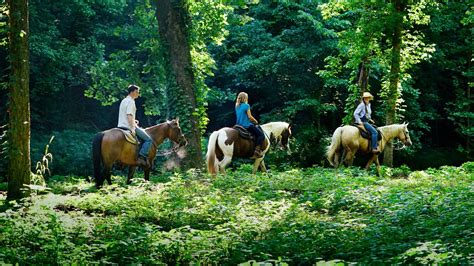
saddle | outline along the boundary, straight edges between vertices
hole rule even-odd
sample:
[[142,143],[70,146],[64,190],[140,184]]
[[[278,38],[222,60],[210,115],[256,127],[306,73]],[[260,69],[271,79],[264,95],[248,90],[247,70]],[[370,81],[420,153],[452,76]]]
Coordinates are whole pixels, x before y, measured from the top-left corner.
[[234,125],[233,128],[234,129],[238,131],[240,137],[244,139],[247,139],[253,141],[255,137],[246,129],[243,127],[239,125]]
[[[369,140],[370,142],[371,138],[371,134],[367,130],[363,129],[356,124],[355,123],[351,126],[354,126],[358,128],[360,133],[362,137]],[[380,131],[377,127],[374,126],[378,134],[377,141],[380,141],[382,139],[382,135]]]
[[140,143],[138,139],[135,135],[132,135],[131,131],[128,129],[120,128],[116,128],[119,129],[123,133],[125,137],[128,142],[135,145],[139,145]]

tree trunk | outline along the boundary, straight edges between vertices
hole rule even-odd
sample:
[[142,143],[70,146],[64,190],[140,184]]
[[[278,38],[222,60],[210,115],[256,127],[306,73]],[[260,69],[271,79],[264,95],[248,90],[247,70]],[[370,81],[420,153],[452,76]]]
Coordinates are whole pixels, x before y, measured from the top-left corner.
[[8,0],[9,14],[9,59],[11,70],[9,84],[9,94],[8,111],[9,115],[8,138],[8,199],[19,199],[27,194],[26,190],[23,190],[25,184],[29,184],[31,175],[30,146],[30,117],[29,94],[29,58],[28,37],[29,33],[28,4],[28,0]]
[[358,83],[360,90],[360,95],[362,98],[363,93],[367,91],[368,85],[369,70],[368,70],[366,66],[368,59],[369,58],[364,58],[362,62],[360,63],[359,68],[359,74]]
[[[392,47],[391,64],[391,68],[389,76],[389,89],[387,95],[386,124],[387,126],[396,122],[396,104],[399,97],[399,93],[398,88],[400,81],[400,73],[401,47],[402,41],[401,36],[403,24],[403,13],[405,8],[402,2],[404,0],[394,0],[393,2],[395,9],[393,16],[395,17],[394,32],[392,36]],[[393,149],[392,142],[388,142],[384,150],[384,164],[391,167],[393,166]]]
[[190,49],[187,36],[185,18],[186,20],[185,0],[156,0],[157,7],[156,15],[159,26],[159,32],[165,52],[165,58],[168,62],[168,66],[169,76],[176,87],[171,86],[168,93],[170,104],[169,108],[171,113],[180,116],[181,125],[188,141],[187,155],[184,161],[186,167],[202,167],[201,145],[200,120],[195,111],[197,107]]
[[[472,154],[471,145],[472,145],[471,141],[472,135],[473,134],[468,132],[467,135],[466,144],[467,158],[470,162],[473,159]],[[471,86],[469,82],[465,85],[467,86],[466,91],[467,89],[467,99],[468,103],[466,109],[466,113],[471,113],[471,105],[472,101],[471,96]],[[469,57],[467,70],[468,69],[469,71],[471,68],[472,56],[472,52]],[[471,123],[470,116],[468,116],[467,119],[467,129],[471,129]]]

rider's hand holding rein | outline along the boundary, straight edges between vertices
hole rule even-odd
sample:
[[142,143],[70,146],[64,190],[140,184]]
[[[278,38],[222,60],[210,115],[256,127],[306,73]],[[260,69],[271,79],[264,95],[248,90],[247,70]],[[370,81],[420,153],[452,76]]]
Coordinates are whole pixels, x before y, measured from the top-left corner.
[[133,115],[129,114],[128,113],[127,117],[130,127],[130,129],[133,135],[136,135],[135,130],[138,125],[137,120],[134,119]]

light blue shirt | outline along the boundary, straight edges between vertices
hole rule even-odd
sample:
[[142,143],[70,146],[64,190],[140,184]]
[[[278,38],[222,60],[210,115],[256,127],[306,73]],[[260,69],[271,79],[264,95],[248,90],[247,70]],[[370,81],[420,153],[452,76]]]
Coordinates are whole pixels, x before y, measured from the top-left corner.
[[361,123],[363,118],[364,120],[364,122],[366,122],[371,119],[371,106],[369,102],[366,106],[364,102],[361,102],[357,107],[354,113],[355,122],[357,123]]
[[243,126],[244,128],[248,128],[252,124],[247,114],[247,110],[251,109],[250,108],[250,105],[246,103],[241,103],[239,106],[235,107],[237,119],[236,124]]

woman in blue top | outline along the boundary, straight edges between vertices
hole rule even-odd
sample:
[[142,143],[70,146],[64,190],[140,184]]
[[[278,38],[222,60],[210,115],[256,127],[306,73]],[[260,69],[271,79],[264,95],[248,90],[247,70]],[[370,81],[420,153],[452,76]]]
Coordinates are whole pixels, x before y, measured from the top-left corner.
[[377,142],[378,134],[376,130],[370,123],[375,123],[371,118],[371,112],[372,114],[371,108],[370,101],[373,100],[373,96],[368,92],[364,92],[362,97],[362,101],[357,107],[354,113],[355,122],[360,125],[365,127],[364,128],[371,133],[372,147],[372,153],[380,153]]
[[255,125],[259,123],[252,115],[250,110],[250,106],[248,103],[248,94],[244,92],[240,92],[237,97],[235,108],[237,119],[236,125],[237,124],[245,128],[252,134],[256,137],[255,142],[256,145],[254,153],[254,157],[263,157],[262,150],[262,146],[264,138],[263,132]]

